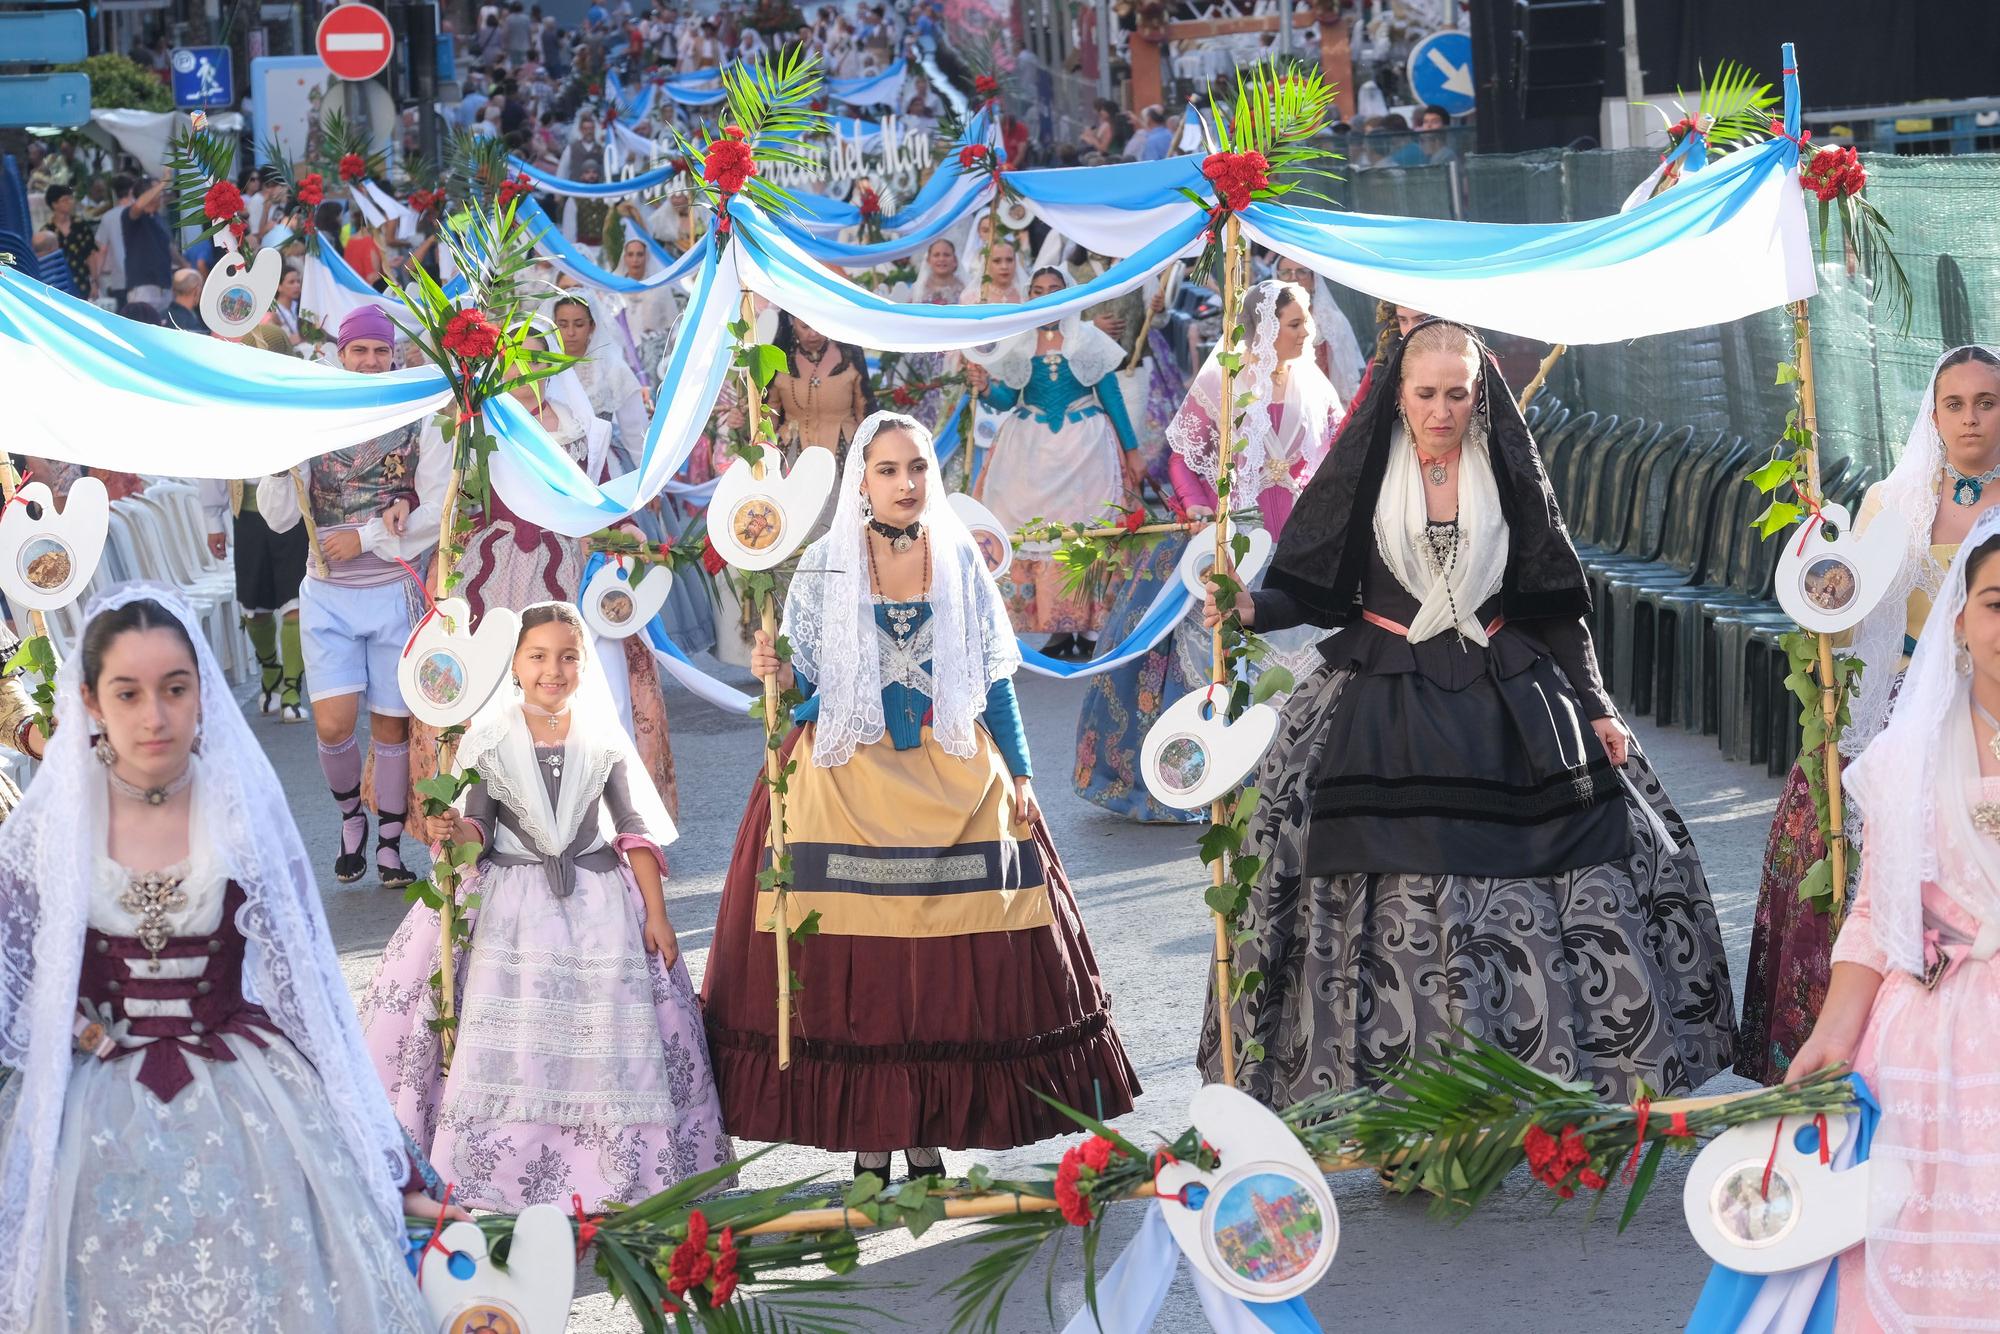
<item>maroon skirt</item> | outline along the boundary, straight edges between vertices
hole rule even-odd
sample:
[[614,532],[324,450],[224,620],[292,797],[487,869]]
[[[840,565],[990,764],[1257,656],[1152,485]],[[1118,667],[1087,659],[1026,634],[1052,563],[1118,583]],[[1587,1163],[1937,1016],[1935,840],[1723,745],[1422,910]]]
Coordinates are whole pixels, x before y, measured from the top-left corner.
[[[793,946],[790,961],[796,978],[789,1068],[779,1070],[776,1049],[776,969],[774,936],[756,929],[757,876],[765,861],[770,795],[761,781],[754,783],[731,860],[704,977],[703,996],[711,1061],[721,1094],[726,1129],[736,1138],[854,1152],[894,1151],[910,1147],[1006,1149],[1077,1130],[1075,1123],[1036,1096],[1037,1092],[1102,1119],[1130,1111],[1140,1083],[1110,1021],[1108,1004],[1066,875],[1041,821],[1033,829],[1045,870],[1053,922],[1033,929],[924,938],[814,935]],[[784,747],[788,756],[799,741],[796,731]]]

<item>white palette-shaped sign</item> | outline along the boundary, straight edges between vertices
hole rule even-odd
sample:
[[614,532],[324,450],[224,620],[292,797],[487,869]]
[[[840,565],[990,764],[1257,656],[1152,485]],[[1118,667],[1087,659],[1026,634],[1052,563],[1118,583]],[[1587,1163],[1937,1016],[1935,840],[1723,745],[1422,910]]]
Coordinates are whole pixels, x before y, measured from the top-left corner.
[[961,491],[950,494],[948,503],[971,533],[990,574],[997,578],[1004,576],[1011,567],[1013,552],[1011,535],[984,504]]
[[[1179,565],[1180,578],[1189,592],[1197,601],[1205,597],[1204,580],[1214,565],[1215,543],[1215,525],[1211,523],[1195,534],[1184,552]],[[1245,556],[1237,565],[1237,581],[1244,587],[1250,587],[1270,558],[1273,542],[1269,532],[1261,528],[1248,528],[1240,530],[1247,537],[1249,544]]]
[[[1684,1182],[1683,1209],[1693,1239],[1715,1262],[1738,1272],[1767,1275],[1796,1270],[1838,1254],[1861,1242],[1866,1230],[1871,1177],[1885,1166],[1869,1161],[1839,1171],[1820,1161],[1815,1122],[1793,1118],[1781,1125],[1772,1118],[1733,1128],[1714,1139],[1699,1153]],[[1832,1141],[1828,1151],[1834,1162],[1857,1126],[1854,1116],[1829,1116],[1827,1123]]]
[[232,340],[250,333],[269,311],[282,277],[284,259],[276,248],[261,249],[254,263],[246,263],[241,254],[228,243],[226,230],[218,236],[220,257],[204,282],[199,303],[204,322],[212,333]]
[[570,1218],[557,1206],[544,1203],[530,1206],[517,1217],[505,1269],[490,1260],[484,1235],[476,1224],[459,1220],[446,1226],[423,1256],[420,1285],[438,1334],[562,1334],[566,1327],[574,1289],[576,1249]]
[[1244,1093],[1224,1085],[1209,1084],[1190,1103],[1191,1120],[1221,1160],[1214,1171],[1204,1171],[1190,1163],[1168,1162],[1156,1178],[1160,1209],[1188,1261],[1219,1287],[1251,1303],[1284,1302],[1312,1288],[1326,1275],[1338,1249],[1340,1226],[1337,1206],[1323,1174],[1295,1136],[1275,1114]]
[[1163,805],[1179,810],[1198,810],[1234,790],[1252,772],[1275,737],[1281,716],[1269,704],[1252,704],[1234,723],[1225,719],[1223,709],[1227,687],[1188,693],[1161,714],[1143,738],[1139,770],[1149,792]]
[[780,451],[762,445],[763,477],[755,477],[750,462],[740,458],[734,461],[718,481],[708,509],[708,541],[733,568],[754,571],[768,570],[780,564],[802,546],[834,486],[836,467],[833,452],[818,448],[803,448],[789,473],[783,471]]
[[[29,482],[18,489],[15,502],[0,510],[0,586],[13,606],[41,612],[55,611],[78,600],[98,568],[108,530],[109,497],[101,480],[85,475],[72,483],[62,510],[58,512],[51,489],[41,482]],[[39,517],[30,514],[30,505],[37,508]]]
[[431,726],[443,728],[467,722],[508,676],[521,624],[517,613],[502,607],[489,608],[475,631],[471,627],[471,609],[463,598],[446,598],[437,603],[437,611],[415,629],[403,652],[398,673],[401,695],[413,715]]
[[629,568],[608,560],[592,577],[579,600],[582,617],[594,633],[603,638],[622,639],[636,634],[653,621],[664,605],[671,590],[673,578],[671,570],[663,565],[650,566],[637,585],[629,578]]
[[1817,519],[1811,518],[1785,533],[1775,578],[1777,596],[1784,611],[1808,631],[1834,633],[1853,628],[1873,609],[1895,582],[1906,554],[1909,535],[1907,520],[1897,511],[1886,508],[1872,517],[1864,534],[1853,533],[1846,508],[1828,504]]

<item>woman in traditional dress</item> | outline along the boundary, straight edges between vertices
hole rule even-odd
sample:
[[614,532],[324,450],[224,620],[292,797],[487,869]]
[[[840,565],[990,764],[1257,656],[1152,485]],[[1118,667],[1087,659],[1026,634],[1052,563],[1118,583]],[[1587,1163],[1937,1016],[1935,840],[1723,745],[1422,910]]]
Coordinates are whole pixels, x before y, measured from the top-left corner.
[[[642,382],[656,386],[680,312],[673,285],[663,281],[642,292],[627,294],[624,298],[624,319],[638,359]],[[637,281],[649,279],[665,268],[643,238],[632,237],[625,242],[621,257],[621,276]]]
[[482,845],[471,948],[458,956],[459,1024],[451,1069],[442,1070],[430,979],[439,956],[439,915],[424,904],[414,906],[387,946],[361,1007],[368,1046],[400,1119],[469,1206],[512,1210],[580,1195],[590,1209],[636,1201],[729,1159],[697,1001],[662,897],[663,852],[677,833],[621,723],[580,616],[567,601],[528,606],[513,659],[512,679],[469,725],[458,761],[480,775],[457,812],[428,820],[427,837]]
[[1036,1092],[1109,1119],[1129,1109],[1139,1084],[1114,1031],[1078,910],[1036,801],[1012,677],[1019,657],[998,591],[970,534],[941,493],[929,433],[911,417],[879,412],[865,421],[846,460],[830,532],[807,549],[786,601],[783,630],[793,649],[787,666],[760,635],[753,669],[805,692],[785,753],[796,761],[785,801],[786,840],[793,871],[788,926],[816,912],[819,932],[791,947],[798,984],[789,1068],[777,1067],[773,904],[758,882],[767,861],[768,789],[755,784],[731,862],[703,986],[710,1043],[729,1131],[740,1137],[857,1152],[856,1169],[889,1178],[888,1152],[904,1148],[911,1175],[942,1175],[939,1148],[1003,1148],[1061,1133],[1066,1123]]
[[1023,300],[1019,280],[1018,247],[1013,240],[1004,237],[991,241],[986,248],[977,304],[1018,304]]
[[95,602],[83,639],[57,676],[58,727],[42,769],[0,840],[0,1064],[19,1072],[0,1089],[0,1329],[213,1328],[221,1310],[241,1327],[421,1333],[436,1327],[405,1264],[405,1213],[437,1217],[364,1050],[313,873],[276,776],[254,738],[193,613],[176,590],[130,582]]
[[[1246,340],[1235,392],[1250,395],[1252,407],[1242,414],[1235,474],[1239,498],[1262,480],[1256,499],[1262,523],[1275,540],[1281,535],[1299,491],[1309,482],[1342,415],[1338,397],[1308,355],[1315,331],[1305,292],[1288,283],[1262,281],[1249,291],[1244,308]],[[1074,788],[1082,797],[1115,812],[1146,822],[1186,822],[1205,818],[1205,813],[1173,810],[1153,800],[1136,771],[1144,736],[1167,706],[1210,680],[1211,636],[1190,618],[1143,658],[1090,680],[1078,724]],[[1216,501],[1222,368],[1212,352],[1167,433],[1173,452],[1171,468],[1176,501],[1195,517],[1213,517]],[[1135,630],[1166,581],[1176,580],[1188,536],[1168,534],[1134,550],[1133,563],[1108,614],[1102,635],[1115,645]]]
[[[1320,646],[1325,660],[1286,701],[1278,737],[1255,773],[1261,800],[1244,851],[1262,860],[1234,956],[1239,976],[1255,969],[1262,982],[1228,1008],[1231,1038],[1263,1049],[1239,1064],[1238,1085],[1274,1107],[1324,1090],[1376,1085],[1395,1063],[1461,1031],[1503,1046],[1542,1071],[1617,1098],[1686,1092],[1731,1063],[1735,1015],[1718,923],[1686,828],[1607,698],[1587,628],[1588,591],[1533,441],[1501,376],[1469,329],[1436,319],[1417,326],[1384,363],[1379,391],[1363,402],[1295,508],[1260,592],[1238,594],[1230,611],[1259,634],[1305,622],[1343,629]],[[1213,1079],[1221,1069],[1213,997],[1200,1039],[1200,1066]],[[1217,623],[1212,584],[1204,620]]]
[[[1017,534],[1031,518],[1066,523],[1100,521],[1127,496],[1136,496],[1143,481],[1143,466],[1115,372],[1124,360],[1121,347],[1096,327],[1071,316],[993,345],[967,350],[969,384],[984,404],[1005,414],[974,491],[1007,531]],[[1089,657],[1114,589],[1097,583],[1074,594],[1063,589],[1063,572],[1053,561],[1048,543],[1029,543],[1018,548],[1006,585],[1008,606],[1017,630],[1053,634],[1043,652],[1055,657]],[[1029,294],[1036,298],[1052,295],[1069,285],[1060,270],[1042,269],[1034,274]]]
[[1866,1238],[1838,1262],[1837,1331],[1971,1330],[1992,1324],[1994,1291],[2000,1290],[2000,1248],[1993,1244],[1993,1200],[2000,1195],[2000,1163],[1991,1150],[1991,1128],[2000,1117],[2000,961],[2000,721],[2000,513],[1990,509],[1976,519],[1942,581],[1888,723],[1846,775],[1849,786],[1868,812],[1868,839],[1857,896],[1832,949],[1831,981],[1822,1011],[1787,1074],[1788,1080],[1843,1063],[1865,1078],[1882,1111],[1871,1141]]
[[[1944,354],[1918,401],[1906,445],[1889,477],[1871,487],[1855,520],[1864,536],[1876,514],[1892,510],[1907,523],[1907,546],[1896,581],[1854,632],[1852,649],[1864,664],[1841,748],[1857,756],[1884,727],[1903,667],[1913,652],[1946,568],[1974,520],[2000,501],[2000,354],[1969,344]],[[1783,1080],[1796,1050],[1811,1030],[1827,994],[1834,925],[1827,901],[1805,902],[1797,891],[1811,868],[1828,854],[1818,826],[1815,797],[1800,765],[1793,765],[1769,834],[1747,972],[1736,1072],[1766,1084]],[[1866,812],[1856,810],[1846,823],[1867,839]]]
[[931,242],[926,251],[925,268],[907,299],[913,303],[939,305],[960,303],[967,283],[959,276],[959,257],[955,243],[948,238],[941,237]]

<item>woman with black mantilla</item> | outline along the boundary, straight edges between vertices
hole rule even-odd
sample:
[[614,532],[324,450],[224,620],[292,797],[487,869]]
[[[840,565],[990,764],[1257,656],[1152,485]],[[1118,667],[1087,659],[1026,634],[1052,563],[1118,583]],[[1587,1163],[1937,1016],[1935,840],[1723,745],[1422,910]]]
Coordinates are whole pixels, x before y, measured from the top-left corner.
[[[1470,330],[1438,319],[1418,324],[1380,367],[1385,391],[1368,396],[1299,502],[1259,592],[1237,596],[1233,613],[1260,632],[1305,622],[1344,628],[1320,645],[1326,660],[1288,700],[1279,733],[1254,779],[1262,795],[1244,854],[1263,858],[1234,963],[1264,980],[1231,1009],[1232,1040],[1262,1044],[1262,1056],[1239,1063],[1238,1085],[1274,1106],[1322,1091],[1377,1084],[1390,1065],[1463,1031],[1500,1045],[1551,1076],[1586,1081],[1607,1097],[1686,1092],[1731,1063],[1734,1040],[1732,999],[1717,921],[1688,831],[1607,699],[1585,621],[1588,591],[1533,441],[1500,374]],[[1216,1078],[1218,1027],[1211,1000],[1198,1060]],[[1204,616],[1218,621],[1212,584]]]

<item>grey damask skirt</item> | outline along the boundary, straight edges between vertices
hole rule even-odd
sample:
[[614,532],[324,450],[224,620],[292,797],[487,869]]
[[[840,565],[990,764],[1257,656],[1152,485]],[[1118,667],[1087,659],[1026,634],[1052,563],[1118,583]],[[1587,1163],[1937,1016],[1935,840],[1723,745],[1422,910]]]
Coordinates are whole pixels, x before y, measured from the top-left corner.
[[[1623,797],[1633,843],[1626,859],[1539,878],[1409,874],[1308,874],[1306,854],[1315,776],[1325,771],[1326,719],[1353,673],[1321,667],[1287,702],[1279,734],[1255,777],[1262,796],[1244,852],[1264,859],[1233,964],[1262,974],[1261,984],[1231,1006],[1231,1030],[1239,1053],[1237,1086],[1277,1108],[1318,1093],[1374,1084],[1400,1059],[1455,1039],[1458,1029],[1495,1044],[1554,1077],[1591,1083],[1602,1097],[1629,1099],[1641,1079],[1654,1094],[1683,1094],[1732,1063],[1735,1011],[1719,928],[1698,855],[1651,767],[1635,743],[1624,772],[1634,788]],[[1197,1057],[1205,1079],[1220,1079],[1217,1017],[1211,992]]]

